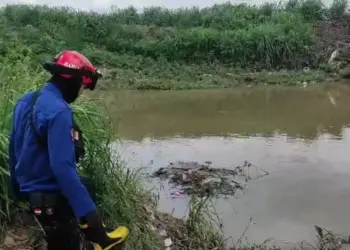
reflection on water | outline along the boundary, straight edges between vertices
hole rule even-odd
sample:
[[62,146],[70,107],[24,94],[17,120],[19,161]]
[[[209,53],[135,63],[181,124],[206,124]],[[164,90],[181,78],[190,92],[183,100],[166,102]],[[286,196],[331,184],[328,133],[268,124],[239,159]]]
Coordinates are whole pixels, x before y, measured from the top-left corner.
[[[350,224],[348,219],[348,212],[350,208],[350,156],[348,152],[350,145],[350,130],[345,128],[343,140],[335,139],[328,135],[323,135],[311,142],[306,143],[302,140],[291,140],[284,136],[275,136],[271,138],[258,137],[244,138],[203,137],[195,139],[185,138],[158,140],[145,140],[141,142],[126,141],[122,144],[118,144],[117,148],[130,167],[144,166],[152,170],[163,166],[167,166],[169,162],[178,160],[203,162],[210,159],[216,167],[227,167],[236,166],[248,160],[267,171],[271,174],[258,180],[248,182],[247,189],[244,194],[239,192],[236,198],[217,201],[216,211],[224,220],[224,229],[227,236],[239,238],[251,216],[255,224],[251,226],[247,233],[248,239],[261,242],[270,237],[280,240],[295,242],[303,240],[311,240],[314,236],[314,230],[313,225],[319,225],[333,229],[338,233],[350,234]],[[175,209],[174,214],[179,217],[186,216],[186,212],[188,199],[185,197],[174,200],[168,199],[170,192],[166,188],[161,191],[160,210],[170,212]]]
[[[225,234],[237,240],[252,217],[254,224],[250,226],[247,235],[249,240],[261,242],[270,237],[280,240],[295,242],[312,239],[315,235],[313,226],[317,225],[332,229],[338,233],[350,234],[350,220],[348,215],[350,207],[350,129],[345,127],[350,121],[349,91],[345,88],[333,86],[308,89],[279,88],[214,91],[161,92],[138,92],[120,93],[114,98],[107,98],[110,109],[120,121],[120,131],[123,141],[114,146],[130,167],[147,167],[150,171],[160,167],[167,166],[170,161],[212,161],[214,166],[223,167],[237,166],[247,160],[269,172],[269,176],[248,182],[247,191],[229,199],[217,201],[216,212],[223,218]],[[188,198],[184,197],[174,200],[168,199],[169,191],[165,189],[160,192],[161,197],[159,209],[170,213],[175,208],[174,214],[178,216],[186,215]],[[328,99],[329,93],[335,98],[336,106]]]
[[[284,133],[291,137],[315,138],[321,132],[327,132],[340,137],[343,126],[350,122],[350,107],[349,103],[350,93],[349,87],[339,87],[317,87],[305,89],[280,87],[276,88],[249,88],[237,90],[205,90],[150,92],[128,92],[102,93],[116,122],[119,122],[119,132],[123,138],[141,141],[143,137],[170,137],[175,136],[190,137],[199,137],[205,135],[226,135],[230,134],[249,135],[262,135],[271,136],[276,132]],[[330,93],[336,102],[336,106],[332,104],[329,97]]]

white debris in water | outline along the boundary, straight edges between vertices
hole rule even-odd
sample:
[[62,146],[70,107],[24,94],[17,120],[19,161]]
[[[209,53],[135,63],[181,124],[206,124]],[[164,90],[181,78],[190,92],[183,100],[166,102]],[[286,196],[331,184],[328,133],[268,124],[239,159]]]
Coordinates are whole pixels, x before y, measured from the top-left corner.
[[221,183],[222,181],[222,179],[220,178],[210,177],[205,179],[204,179],[201,184],[202,186],[209,183]]
[[166,237],[167,236],[167,232],[166,231],[163,227],[159,226],[157,230],[159,236],[164,237]]
[[330,92],[326,93],[328,94],[328,97],[333,106],[337,107],[335,106],[337,106],[335,99]]
[[167,249],[168,248],[172,245],[172,241],[171,238],[168,238],[164,240],[164,245]]

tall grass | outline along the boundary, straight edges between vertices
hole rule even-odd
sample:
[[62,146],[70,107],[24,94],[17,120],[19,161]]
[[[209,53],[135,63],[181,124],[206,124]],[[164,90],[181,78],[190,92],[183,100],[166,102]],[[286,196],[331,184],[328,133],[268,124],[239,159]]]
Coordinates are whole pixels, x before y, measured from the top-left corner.
[[[97,198],[97,205],[107,225],[115,227],[118,223],[128,226],[132,232],[126,249],[136,249],[151,250],[162,249],[162,242],[157,240],[157,235],[152,229],[152,224],[156,223],[154,217],[156,202],[152,197],[151,193],[141,187],[139,174],[124,167],[115,157],[110,145],[117,139],[116,131],[107,114],[102,101],[82,96],[80,100],[72,106],[76,120],[84,132],[84,137],[86,141],[86,157],[78,167],[81,175],[88,177],[96,190]],[[11,58],[3,58],[0,62],[0,84],[1,88],[0,97],[0,113],[1,117],[0,126],[0,223],[9,222],[16,210],[10,208],[14,208],[19,204],[14,204],[9,197],[7,187],[9,174],[7,161],[8,155],[8,140],[12,119],[11,114],[16,100],[26,91],[40,88],[50,76],[40,68],[32,70],[30,54],[25,56],[18,55]],[[197,241],[197,249],[201,249],[200,241],[206,239],[199,235],[193,242],[190,237],[186,246],[193,245]],[[216,236],[219,243],[220,236],[215,232],[208,230],[206,235],[212,235],[212,239]],[[206,226],[210,229],[210,222]],[[203,219],[202,224],[207,220]]]
[[16,99],[25,91],[35,89],[43,79],[44,74],[42,73],[33,74],[32,68],[28,66],[30,61],[29,57],[23,57],[18,54],[16,60],[13,60],[13,57],[3,58],[0,63],[1,67],[0,72],[1,81],[0,79],[0,113],[1,117],[0,126],[0,222],[5,222],[4,218],[10,216],[10,210],[11,202],[8,196],[8,177],[9,173],[8,164],[8,142],[9,130],[11,126],[11,114]]
[[[88,57],[95,57],[96,61],[107,67],[113,67],[118,64],[124,55],[139,56],[157,61],[157,65],[161,65],[163,61],[187,63],[220,63],[236,67],[255,68],[299,68],[307,66],[319,66],[317,39],[314,35],[313,28],[315,22],[335,18],[340,18],[347,13],[347,0],[335,0],[331,8],[326,8],[320,0],[291,0],[284,5],[271,3],[260,6],[234,5],[229,3],[217,5],[202,9],[197,8],[172,10],[156,7],[146,8],[142,13],[138,13],[135,8],[131,7],[126,9],[113,9],[110,13],[104,14],[89,12],[81,12],[66,8],[52,8],[45,6],[9,5],[0,10],[0,36],[4,39],[0,46],[0,54],[5,55],[17,43],[25,44],[30,47],[38,61],[65,48],[70,48],[85,52]],[[131,63],[127,68],[138,71]]]
[[[37,27],[43,24],[43,20],[52,24],[74,27],[78,29],[82,32],[90,33],[92,36],[84,38],[93,41],[101,36],[109,35],[105,32],[112,30],[121,25],[138,25],[166,27],[187,28],[199,27],[226,30],[239,29],[244,28],[248,25],[259,24],[270,21],[273,16],[282,13],[299,13],[301,17],[307,20],[311,20],[315,19],[324,20],[332,17],[328,14],[332,11],[332,7],[328,8],[319,0],[290,0],[283,4],[274,2],[266,3],[260,6],[244,4],[233,4],[228,1],[222,4],[215,4],[209,7],[201,8],[194,7],[190,8],[168,9],[156,6],[144,8],[142,12],[138,12],[135,7],[131,6],[125,9],[113,8],[106,14],[100,14],[92,12],[83,12],[67,7],[61,7],[51,8],[47,6],[9,5],[3,9],[6,19],[19,26],[30,25]],[[334,0],[335,5],[339,6],[340,14],[344,15],[347,11],[346,0]],[[319,15],[323,13],[326,15]]]

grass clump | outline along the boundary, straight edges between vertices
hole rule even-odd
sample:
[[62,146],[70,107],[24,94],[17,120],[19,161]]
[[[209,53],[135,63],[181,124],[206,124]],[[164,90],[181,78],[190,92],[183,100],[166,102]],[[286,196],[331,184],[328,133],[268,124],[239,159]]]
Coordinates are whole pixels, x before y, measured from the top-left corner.
[[226,247],[226,240],[220,232],[219,228],[213,217],[209,216],[208,210],[212,209],[208,206],[210,202],[209,198],[200,198],[193,196],[189,204],[189,209],[188,220],[186,221],[174,218],[167,214],[158,214],[157,219],[165,223],[165,228],[168,234],[173,239],[175,247],[171,249],[180,250],[190,250],[194,249],[203,250],[210,249],[227,250],[231,249]]
[[0,122],[0,223],[3,223],[11,214],[11,201],[8,195],[8,178],[9,174],[8,163],[8,142],[12,118],[11,116],[12,110],[16,100],[20,97],[21,94],[28,90],[35,89],[44,78],[42,73],[33,74],[32,69],[27,65],[31,60],[27,57],[23,57],[18,54],[18,59],[14,61],[12,57],[6,58],[2,58],[0,64],[1,65],[0,74],[1,79],[0,86],[0,113],[2,118]]
[[[156,202],[150,193],[141,187],[139,174],[126,168],[114,157],[114,153],[110,145],[117,137],[116,131],[108,116],[101,100],[94,100],[83,95],[78,102],[73,105],[73,110],[77,122],[83,130],[86,143],[86,156],[79,166],[79,172],[90,179],[97,192],[97,205],[107,225],[116,227],[117,223],[130,227],[131,233],[126,249],[163,249],[162,243],[158,239],[156,233],[152,230],[152,226],[155,222],[155,214]],[[32,62],[30,57],[18,55],[15,58],[3,58],[0,62],[1,89],[0,98],[0,113],[2,117],[0,124],[0,217],[1,226],[0,231],[0,238],[5,229],[5,224],[12,224],[17,222],[10,219],[16,217],[18,210],[13,208],[19,207],[10,198],[7,190],[9,173],[7,161],[8,155],[8,138],[11,126],[13,106],[18,98],[26,91],[40,88],[50,76],[39,68],[35,71],[29,66]],[[210,230],[205,234],[213,237],[218,237],[217,233]],[[199,238],[188,242],[192,246],[197,243]]]

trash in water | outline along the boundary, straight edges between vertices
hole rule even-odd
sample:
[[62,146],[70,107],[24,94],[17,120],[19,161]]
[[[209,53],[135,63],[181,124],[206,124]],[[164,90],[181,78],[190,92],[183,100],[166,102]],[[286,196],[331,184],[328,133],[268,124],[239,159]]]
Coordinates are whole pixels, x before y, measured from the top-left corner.
[[326,93],[328,94],[329,101],[330,101],[332,105],[336,107],[337,105],[337,104],[334,97],[333,96],[330,92]]
[[179,198],[184,197],[185,191],[181,190],[182,191],[178,191],[172,192],[170,194],[172,199],[176,199]]
[[[171,164],[166,168],[160,168],[152,174],[153,178],[157,177],[161,179],[168,179],[172,185],[178,189],[170,195],[174,198],[180,197],[185,194],[195,194],[201,196],[234,195],[237,189],[243,190],[245,186],[235,180],[239,176],[243,176],[245,184],[249,180],[259,178],[268,174],[267,172],[246,161],[244,162],[243,166],[238,166],[232,169],[226,168],[219,168],[209,167],[212,163],[208,161],[203,164],[196,162],[185,162],[179,161]],[[256,169],[256,176],[252,177],[251,173],[253,168]],[[177,191],[181,189],[181,191]]]

